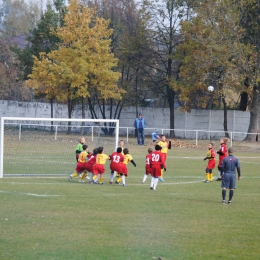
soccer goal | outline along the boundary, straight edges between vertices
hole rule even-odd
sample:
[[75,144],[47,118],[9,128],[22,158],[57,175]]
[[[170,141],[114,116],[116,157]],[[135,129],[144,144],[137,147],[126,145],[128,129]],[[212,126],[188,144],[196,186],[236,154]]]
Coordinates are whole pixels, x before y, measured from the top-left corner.
[[73,171],[76,164],[75,153],[75,149],[81,136],[85,137],[86,143],[91,153],[95,147],[103,146],[107,155],[115,151],[118,143],[119,133],[119,120],[107,119],[79,119],[35,118],[1,117],[1,136],[0,141],[1,149],[0,154],[1,158],[0,173],[0,178],[6,175],[60,175],[69,174]]

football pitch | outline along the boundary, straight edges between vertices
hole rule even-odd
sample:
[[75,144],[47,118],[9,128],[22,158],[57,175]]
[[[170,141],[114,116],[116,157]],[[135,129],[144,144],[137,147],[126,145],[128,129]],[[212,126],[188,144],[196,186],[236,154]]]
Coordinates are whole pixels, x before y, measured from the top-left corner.
[[[17,176],[7,175],[0,179],[0,199],[1,203],[0,218],[0,260],[31,259],[48,259],[131,260],[168,260],[181,259],[185,260],[212,259],[259,259],[260,253],[259,243],[260,239],[260,177],[259,173],[260,163],[259,144],[253,148],[242,143],[233,145],[237,149],[235,156],[240,159],[242,178],[237,183],[232,205],[222,205],[220,182],[215,180],[211,183],[204,183],[206,162],[202,160],[206,156],[207,142],[198,148],[188,144],[172,148],[168,153],[167,170],[164,174],[165,183],[159,182],[156,191],[150,189],[150,176],[143,185],[142,180],[144,174],[145,158],[149,145],[138,147],[134,141],[126,144],[137,165],[136,169],[130,162],[128,166],[129,174],[126,180],[127,187],[109,183],[109,161],[106,165],[105,185],[95,185],[87,183],[79,183],[77,178],[68,182],[68,173],[72,172],[75,165],[75,157],[69,158],[64,171],[64,175],[50,176]],[[215,169],[212,176],[217,177],[217,169]],[[215,151],[219,145],[215,141]],[[44,163],[49,164],[47,159]]]

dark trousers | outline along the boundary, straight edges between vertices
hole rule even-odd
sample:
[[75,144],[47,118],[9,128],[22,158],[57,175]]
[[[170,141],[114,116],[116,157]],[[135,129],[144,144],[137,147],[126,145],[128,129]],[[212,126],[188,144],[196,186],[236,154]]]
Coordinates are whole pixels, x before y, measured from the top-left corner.
[[144,145],[144,130],[142,127],[141,129],[137,129],[137,137],[138,145]]

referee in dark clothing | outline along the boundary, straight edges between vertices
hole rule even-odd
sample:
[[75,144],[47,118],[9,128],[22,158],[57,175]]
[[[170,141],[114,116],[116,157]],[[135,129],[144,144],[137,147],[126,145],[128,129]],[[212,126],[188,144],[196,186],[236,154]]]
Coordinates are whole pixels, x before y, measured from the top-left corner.
[[226,204],[226,190],[228,189],[230,190],[228,204],[232,204],[232,198],[234,194],[234,190],[236,187],[236,168],[237,170],[238,176],[238,180],[242,179],[241,178],[240,163],[238,159],[234,156],[233,157],[234,150],[231,146],[228,150],[228,156],[223,159],[222,165],[223,169],[222,184],[221,183],[222,191],[222,204]]

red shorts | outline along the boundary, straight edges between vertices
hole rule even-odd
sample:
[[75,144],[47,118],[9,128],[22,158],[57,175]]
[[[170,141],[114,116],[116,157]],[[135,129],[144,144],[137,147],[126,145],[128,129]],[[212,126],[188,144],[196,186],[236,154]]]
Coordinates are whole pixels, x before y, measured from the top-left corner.
[[219,157],[219,161],[218,166],[221,167],[223,159],[225,158],[223,157]]
[[145,173],[146,175],[151,174],[152,170],[150,166],[151,165],[146,165],[145,168],[146,172]]
[[159,165],[152,165],[151,169],[152,169],[151,175],[154,177],[160,177],[161,175],[161,166]]
[[210,169],[214,169],[216,165],[216,160],[209,160],[208,163],[207,168]]
[[101,174],[105,173],[105,169],[103,164],[95,164],[93,167],[93,174],[98,175],[96,174]]
[[116,172],[121,173],[122,171],[122,163],[117,163],[119,164],[111,164],[110,166],[111,172]]
[[93,173],[93,166],[95,165],[89,164],[86,163],[85,166],[86,170],[91,173]]
[[161,161],[165,163],[166,166],[166,164],[167,154],[165,153],[161,153]]
[[126,176],[127,176],[128,172],[128,170],[126,166],[126,164],[122,164],[121,167],[121,172],[120,173]]
[[85,163],[78,162],[75,170],[78,174],[79,173],[84,172],[86,170]]

